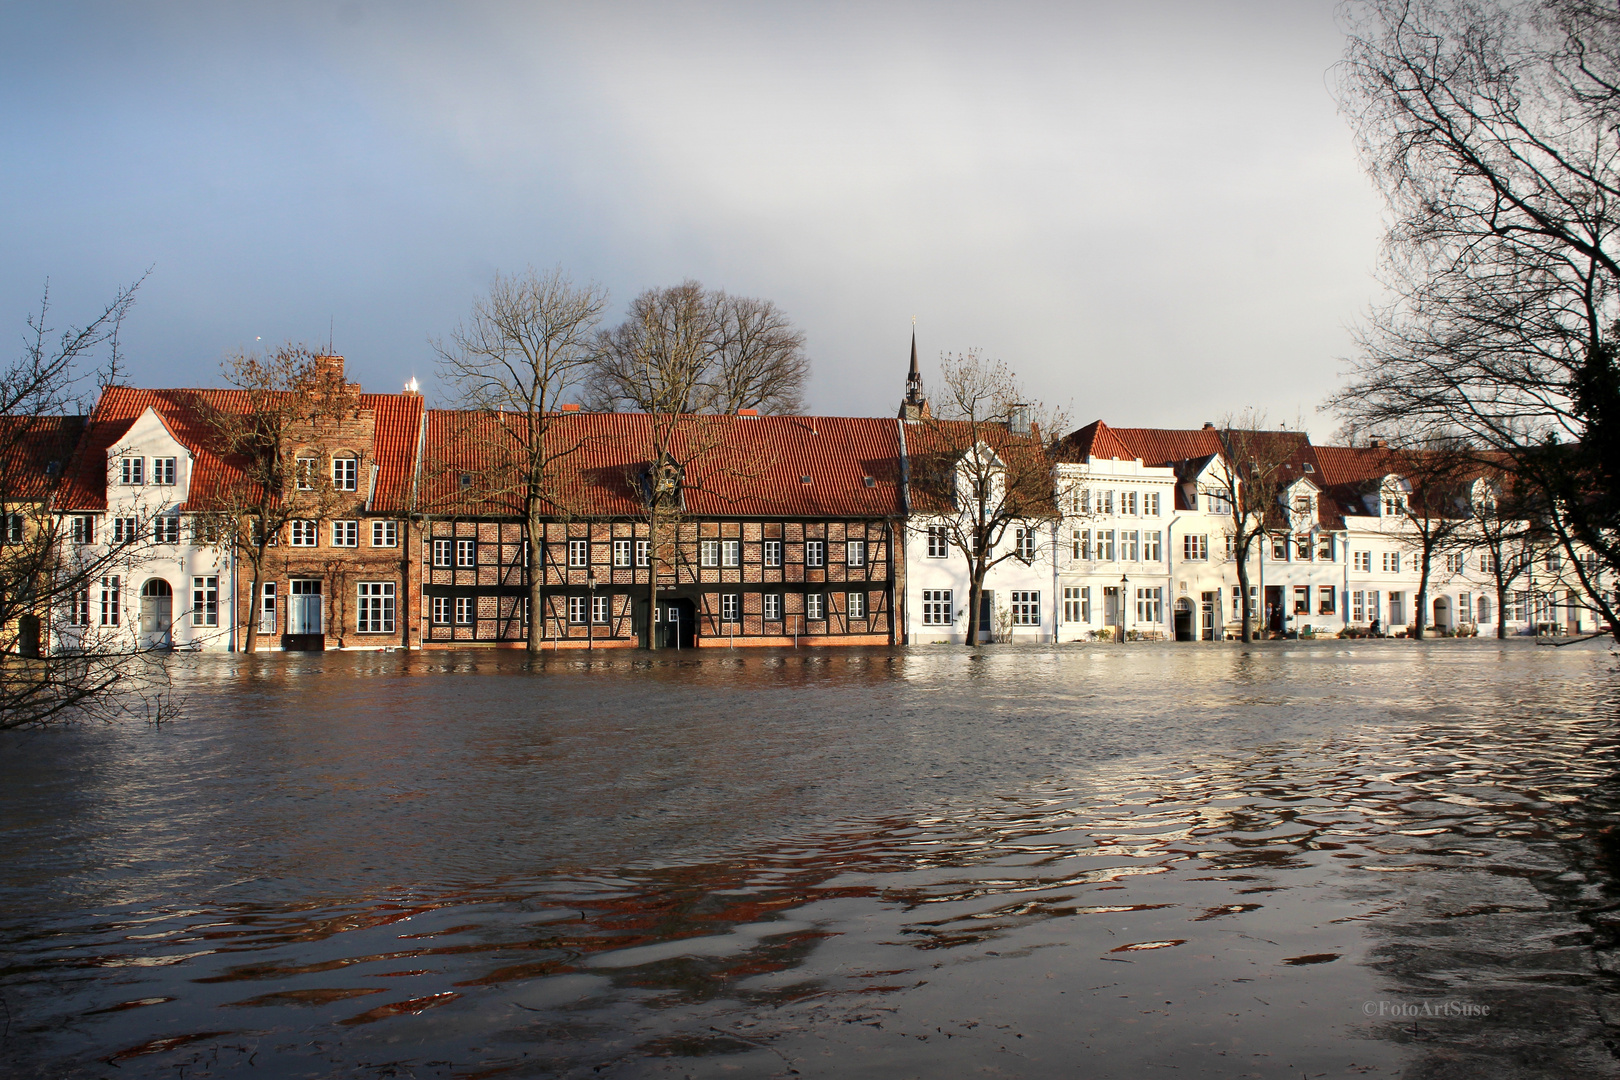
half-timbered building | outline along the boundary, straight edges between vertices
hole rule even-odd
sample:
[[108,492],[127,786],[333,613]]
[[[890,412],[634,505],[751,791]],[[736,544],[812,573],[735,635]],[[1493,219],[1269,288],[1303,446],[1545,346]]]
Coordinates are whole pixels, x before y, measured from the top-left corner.
[[[902,524],[898,436],[895,420],[741,415],[656,418],[636,413],[565,412],[550,418],[546,437],[557,445],[543,508],[542,638],[555,647],[645,646],[650,632],[660,647],[893,643],[897,532]],[[427,413],[421,508],[421,639],[425,645],[517,645],[526,640],[529,616],[524,492],[498,426],[517,421],[497,414],[433,410]],[[648,493],[660,458],[677,489],[662,509],[652,510]]]

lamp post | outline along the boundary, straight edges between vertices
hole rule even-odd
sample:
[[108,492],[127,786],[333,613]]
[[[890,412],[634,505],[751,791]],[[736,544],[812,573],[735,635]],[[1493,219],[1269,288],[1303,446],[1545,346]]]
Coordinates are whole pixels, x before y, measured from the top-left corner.
[[594,569],[588,569],[587,574],[588,599],[587,616],[588,651],[594,651],[594,617],[595,613],[594,594],[597,583],[597,579]]
[[1120,589],[1120,639],[1122,644],[1126,639],[1126,631],[1129,590],[1129,582],[1128,575],[1122,575]]

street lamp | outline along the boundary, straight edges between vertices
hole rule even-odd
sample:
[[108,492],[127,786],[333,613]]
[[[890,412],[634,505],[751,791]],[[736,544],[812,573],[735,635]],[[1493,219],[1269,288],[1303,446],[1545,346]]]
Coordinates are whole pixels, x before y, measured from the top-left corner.
[[1122,644],[1126,639],[1126,627],[1128,607],[1129,587],[1128,575],[1122,575],[1120,590],[1120,639]]

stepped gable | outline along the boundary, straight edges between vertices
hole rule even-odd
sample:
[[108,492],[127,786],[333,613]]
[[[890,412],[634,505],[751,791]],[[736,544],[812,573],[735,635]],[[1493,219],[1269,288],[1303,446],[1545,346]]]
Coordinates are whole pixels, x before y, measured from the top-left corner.
[[[685,515],[693,517],[893,518],[901,515],[898,420],[876,418],[724,415],[663,418],[675,458],[687,461],[683,487]],[[548,517],[635,518],[644,512],[637,486],[653,455],[654,418],[650,414],[566,412],[553,415],[547,434],[549,453],[557,456],[556,490],[544,512]],[[429,410],[424,458],[422,512],[438,515],[521,517],[523,494],[515,466],[521,450],[521,414]]]

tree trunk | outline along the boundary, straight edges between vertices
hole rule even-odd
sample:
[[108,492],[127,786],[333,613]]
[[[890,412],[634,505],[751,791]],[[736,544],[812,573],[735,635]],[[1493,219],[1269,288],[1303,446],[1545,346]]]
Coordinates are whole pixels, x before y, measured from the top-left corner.
[[1508,591],[1505,581],[1498,575],[1497,584],[1497,638],[1504,641],[1507,637],[1506,616],[1506,599]]
[[1253,622],[1251,606],[1249,599],[1249,579],[1245,546],[1237,551],[1237,574],[1239,585],[1239,602],[1242,619],[1241,640],[1245,643],[1253,643]]
[[978,636],[984,629],[977,624],[981,601],[977,598],[985,595],[985,567],[982,559],[969,563],[969,580],[967,580],[967,646],[978,649]]
[[983,572],[978,561],[970,557],[970,574],[968,604],[968,616],[965,645],[971,648],[977,646],[980,629],[979,623],[983,577]]
[[1430,553],[1425,549],[1421,559],[1420,583],[1415,597],[1413,631],[1411,636],[1417,640],[1423,640],[1425,635],[1424,625],[1427,617],[1428,592],[1431,569]]
[[526,572],[529,615],[526,637],[526,651],[533,656],[542,652],[545,617],[543,602],[544,590],[544,524],[532,506],[527,514],[526,529],[528,545]]
[[[648,514],[648,541],[649,545],[648,572],[648,599],[649,607],[647,623],[647,648],[651,651],[657,651],[657,616],[658,612],[657,593],[657,511],[655,506]],[[680,631],[677,623],[677,637]]]
[[256,652],[258,635],[260,594],[262,587],[262,559],[254,561],[252,580],[249,595],[249,607],[247,623],[247,634],[244,651],[250,654]]

